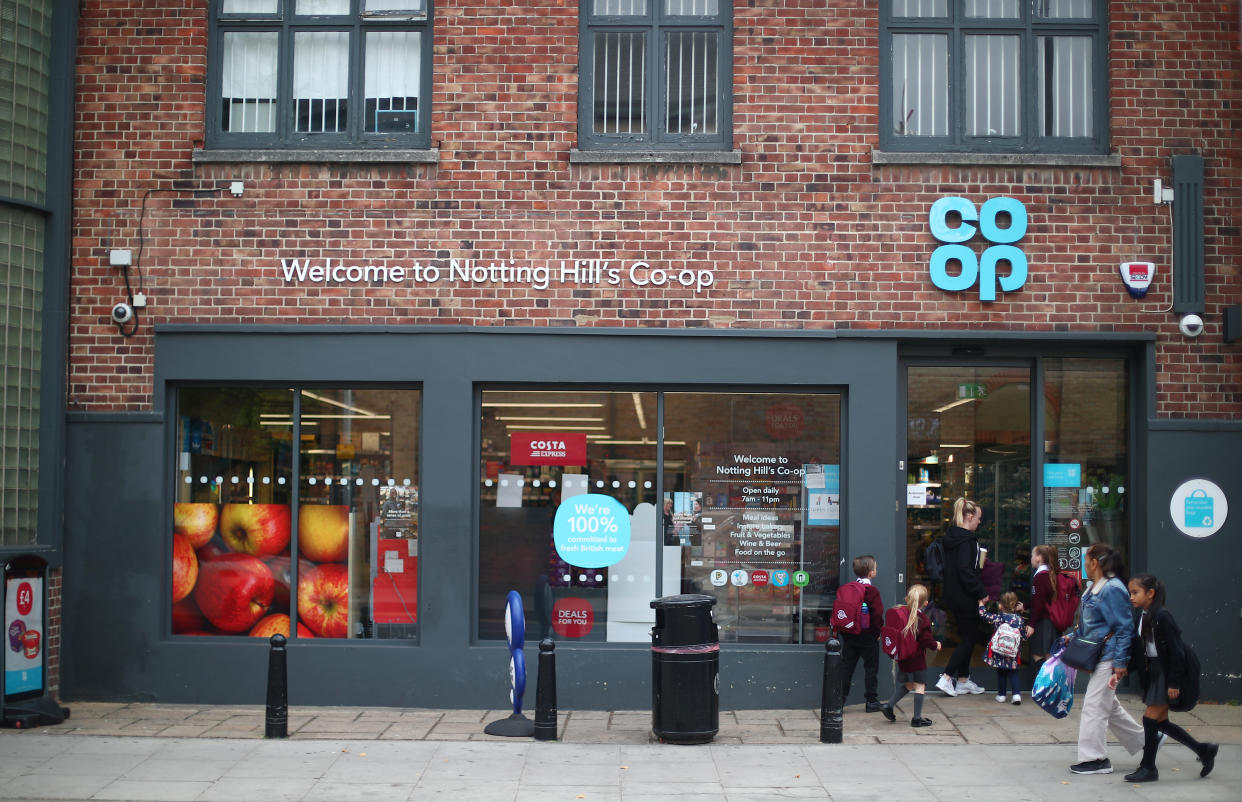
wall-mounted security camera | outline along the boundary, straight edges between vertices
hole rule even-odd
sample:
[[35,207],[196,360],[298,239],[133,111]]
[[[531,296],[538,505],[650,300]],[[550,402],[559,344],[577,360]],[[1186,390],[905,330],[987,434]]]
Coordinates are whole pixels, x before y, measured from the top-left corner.
[[135,313],[134,309],[129,303],[118,303],[111,309],[111,317],[113,322],[118,325],[123,325],[129,323],[134,319]]
[[1193,314],[1187,314],[1182,317],[1179,322],[1179,330],[1183,336],[1192,338],[1198,336],[1203,333],[1205,324],[1203,320],[1199,315]]

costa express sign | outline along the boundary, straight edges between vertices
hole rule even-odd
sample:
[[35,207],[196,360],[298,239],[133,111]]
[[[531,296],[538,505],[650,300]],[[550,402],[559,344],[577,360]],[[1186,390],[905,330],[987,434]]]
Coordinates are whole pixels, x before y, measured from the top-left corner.
[[549,465],[582,466],[586,465],[586,433],[559,432],[545,433],[533,432],[511,433],[511,444],[510,465]]
[[[1025,253],[1014,244],[1026,234],[1028,219],[1024,205],[1014,198],[998,197],[988,200],[978,210],[969,199],[958,197],[944,197],[933,203],[929,215],[931,234],[943,244],[933,252],[929,265],[930,278],[936,287],[949,292],[966,291],[978,283],[979,301],[996,301],[998,287],[1002,292],[1013,292],[1022,287],[1027,279],[1028,267]],[[973,249],[965,244],[973,239],[978,232],[989,244],[977,257]],[[955,275],[949,273],[948,265],[952,260],[960,263],[960,272]],[[998,276],[998,265],[1002,262],[1008,263],[1008,274]],[[956,213],[958,224],[951,226],[949,216]],[[1008,225],[1001,228],[1002,217],[1007,217]]]

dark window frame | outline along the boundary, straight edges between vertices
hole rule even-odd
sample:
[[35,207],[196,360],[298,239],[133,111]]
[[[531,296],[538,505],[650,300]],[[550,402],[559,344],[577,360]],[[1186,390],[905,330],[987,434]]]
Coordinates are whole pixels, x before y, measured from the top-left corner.
[[[211,0],[210,13],[205,146],[211,148],[300,149],[415,149],[431,147],[431,106],[433,55],[434,0],[425,0],[426,15],[360,12],[365,0],[350,0],[350,14],[325,16],[295,15],[297,0],[277,0],[277,14],[223,14],[223,0]],[[294,130],[293,85],[293,38],[299,32],[345,32],[349,34],[348,105],[365,110],[365,36],[372,32],[420,32],[422,37],[416,132],[408,133],[364,133],[362,111],[350,111],[345,133],[300,133]],[[276,131],[272,132],[232,132],[223,130],[223,51],[225,34],[240,32],[277,32],[278,38]]]
[[[578,145],[581,150],[676,151],[719,151],[732,149],[733,61],[733,19],[732,0],[718,0],[718,14],[707,16],[669,16],[664,13],[665,0],[646,0],[648,10],[645,15],[595,15],[592,10],[595,0],[580,0],[578,128]],[[662,131],[666,94],[663,82],[656,78],[663,73],[660,64],[665,36],[671,32],[705,32],[718,34],[717,67],[718,92],[716,100],[717,133],[710,135],[672,134]],[[599,32],[645,32],[648,37],[645,80],[646,98],[645,112],[649,121],[647,134],[600,134],[594,132],[595,42],[594,34]]]
[[[1034,18],[1034,0],[1018,0],[1018,19],[967,18],[963,0],[947,0],[948,17],[894,17],[892,0],[884,0],[880,10],[880,145],[882,151],[903,152],[1105,154],[1109,153],[1108,12],[1106,0],[1093,0],[1091,18]],[[949,36],[949,132],[947,136],[900,136],[894,133],[892,99],[893,63],[893,36],[897,34],[940,34]],[[976,137],[966,135],[964,37],[977,34],[1016,35],[1021,38],[1019,73],[1024,79],[1020,89],[1022,134],[1015,137]],[[1081,36],[1091,39],[1091,70],[1093,133],[1091,137],[1056,137],[1039,135],[1037,94],[1028,82],[1037,74],[1036,43],[1039,36]]]

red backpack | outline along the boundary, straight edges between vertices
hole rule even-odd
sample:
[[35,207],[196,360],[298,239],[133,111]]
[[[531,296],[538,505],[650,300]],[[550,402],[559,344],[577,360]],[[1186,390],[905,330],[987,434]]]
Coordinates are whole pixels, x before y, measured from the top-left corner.
[[904,607],[898,607],[896,615],[900,620],[898,627],[892,627],[886,623],[881,629],[880,636],[880,647],[884,654],[897,661],[905,660],[915,655],[918,650],[917,631],[913,633],[906,633],[904,629],[908,621],[909,609]]
[[1078,608],[1079,594],[1079,585],[1074,576],[1067,572],[1058,572],[1053,590],[1053,596],[1048,607],[1048,616],[1055,630],[1059,633],[1063,632],[1072,626]]
[[869,615],[863,613],[866,586],[860,582],[854,581],[840,587],[836,596],[831,613],[831,628],[837,631],[852,634],[859,634],[869,629]]

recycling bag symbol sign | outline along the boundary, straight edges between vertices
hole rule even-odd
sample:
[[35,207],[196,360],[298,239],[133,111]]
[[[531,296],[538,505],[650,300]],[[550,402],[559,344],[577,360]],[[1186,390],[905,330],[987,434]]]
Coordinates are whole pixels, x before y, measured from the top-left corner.
[[1185,498],[1184,506],[1185,526],[1190,527],[1212,527],[1214,522],[1214,506],[1213,499],[1202,489],[1197,489]]

